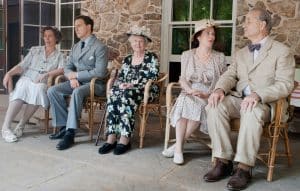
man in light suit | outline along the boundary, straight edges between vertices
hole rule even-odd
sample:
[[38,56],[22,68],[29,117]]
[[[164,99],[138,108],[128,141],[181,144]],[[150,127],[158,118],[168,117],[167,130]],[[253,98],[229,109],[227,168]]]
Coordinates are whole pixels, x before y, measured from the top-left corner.
[[[103,44],[92,34],[94,21],[88,16],[81,15],[75,18],[75,32],[80,41],[73,46],[71,50],[68,62],[64,69],[64,73],[68,81],[49,88],[47,93],[50,101],[52,118],[53,116],[52,123],[53,127],[60,127],[60,130],[55,134],[50,135],[50,139],[63,139],[55,146],[59,150],[69,149],[74,143],[75,130],[79,127],[78,122],[80,118],[83,104],[84,98],[90,95],[90,80],[94,77],[105,77],[107,74],[107,64],[108,60],[107,53],[107,47]],[[105,82],[98,81],[96,85],[95,90],[96,95],[105,95]],[[64,96],[71,95],[71,99],[69,105],[69,110]]]
[[[207,114],[208,131],[212,142],[212,156],[215,162],[215,166],[204,176],[204,180],[208,182],[214,182],[224,178],[232,173],[233,165],[232,160],[238,163],[237,169],[227,184],[228,190],[241,190],[246,188],[251,178],[250,170],[255,164],[256,157],[260,144],[263,124],[272,118],[271,111],[274,110],[274,102],[279,99],[288,96],[292,91],[294,84],[294,79],[295,63],[289,49],[284,45],[272,39],[269,35],[271,28],[271,18],[269,14],[266,10],[259,8],[253,8],[246,16],[244,26],[244,36],[248,38],[252,44],[237,51],[232,63],[224,74],[220,78],[216,85],[215,89],[208,99]],[[240,128],[237,143],[236,153],[234,153],[230,138],[230,126],[229,121],[233,118],[240,118]],[[236,90],[232,91],[233,87]]]

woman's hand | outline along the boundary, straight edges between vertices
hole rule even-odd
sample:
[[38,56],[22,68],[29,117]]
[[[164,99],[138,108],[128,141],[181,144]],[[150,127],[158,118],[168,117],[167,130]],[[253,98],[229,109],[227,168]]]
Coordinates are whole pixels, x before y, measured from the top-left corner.
[[3,79],[3,86],[7,89],[9,93],[13,90],[12,77],[10,74],[11,73],[6,73]]
[[199,97],[203,99],[208,99],[209,95],[210,94],[200,91],[195,91],[192,95]]
[[133,84],[129,83],[121,83],[119,86],[120,89],[126,89],[134,87],[133,86]]
[[43,80],[48,78],[49,74],[47,73],[45,73],[41,75],[35,80],[35,83],[39,83],[43,81]]

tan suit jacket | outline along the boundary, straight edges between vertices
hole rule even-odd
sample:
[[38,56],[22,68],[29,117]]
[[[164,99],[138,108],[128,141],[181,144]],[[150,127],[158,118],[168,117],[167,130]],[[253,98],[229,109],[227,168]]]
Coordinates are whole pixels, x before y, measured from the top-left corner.
[[[275,109],[275,101],[281,98],[286,97],[292,92],[294,85],[295,62],[289,48],[282,44],[268,37],[265,43],[260,50],[256,59],[253,62],[253,54],[249,51],[247,46],[237,51],[233,59],[233,63],[229,66],[228,70],[222,75],[216,85],[215,89],[222,88],[226,94],[230,94],[238,97],[242,97],[242,91],[248,84],[252,92],[256,92],[260,97],[262,103],[271,105],[272,117],[273,119],[273,113]],[[231,89],[235,88],[234,91]]]

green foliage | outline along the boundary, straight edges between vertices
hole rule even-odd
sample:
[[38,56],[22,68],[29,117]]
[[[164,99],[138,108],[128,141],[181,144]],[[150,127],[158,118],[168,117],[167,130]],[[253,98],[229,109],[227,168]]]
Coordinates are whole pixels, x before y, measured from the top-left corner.
[[214,0],[213,9],[213,19],[218,20],[231,20],[232,18],[232,0]]

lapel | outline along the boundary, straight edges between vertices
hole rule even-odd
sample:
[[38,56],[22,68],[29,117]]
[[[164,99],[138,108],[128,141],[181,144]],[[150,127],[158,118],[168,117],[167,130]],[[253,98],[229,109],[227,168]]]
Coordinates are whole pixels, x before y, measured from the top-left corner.
[[78,60],[84,56],[90,49],[92,45],[93,45],[95,40],[96,40],[95,36],[93,35],[86,46],[81,50],[80,46],[78,46],[80,53],[78,59]]
[[272,45],[272,41],[273,42],[271,38],[269,36],[268,38],[264,45],[260,51],[252,66],[253,67],[250,67],[249,73],[255,69],[265,58],[266,57],[268,56],[268,52]]
[[249,51],[248,47],[245,47],[244,51],[243,52],[244,62],[247,68],[248,73],[249,73],[251,68],[253,65],[254,59],[253,61],[254,57],[253,59],[253,54]]

